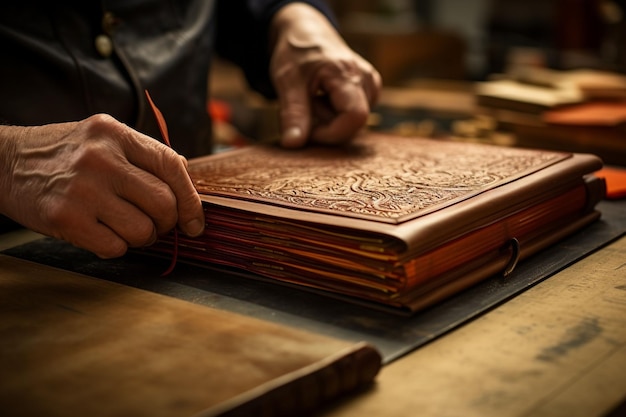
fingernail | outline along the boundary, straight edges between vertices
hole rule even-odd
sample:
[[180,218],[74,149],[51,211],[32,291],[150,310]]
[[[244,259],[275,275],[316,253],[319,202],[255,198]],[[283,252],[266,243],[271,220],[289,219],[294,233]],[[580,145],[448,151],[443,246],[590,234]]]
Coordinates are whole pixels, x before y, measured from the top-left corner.
[[190,221],[185,225],[185,233],[190,236],[194,237],[200,235],[204,230],[204,222],[201,221],[197,219],[194,219]]
[[289,147],[296,147],[302,145],[302,130],[298,127],[291,127],[284,131],[282,141],[282,145]]

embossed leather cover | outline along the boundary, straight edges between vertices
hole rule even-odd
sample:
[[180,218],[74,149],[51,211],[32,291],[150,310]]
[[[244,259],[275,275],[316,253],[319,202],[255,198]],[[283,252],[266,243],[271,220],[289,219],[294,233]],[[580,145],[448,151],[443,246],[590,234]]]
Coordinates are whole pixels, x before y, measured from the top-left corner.
[[[287,150],[276,147],[252,147],[189,161],[190,174],[205,204],[207,224],[206,235],[196,239],[181,238],[180,253],[183,258],[217,263],[241,268],[262,276],[413,311],[420,309],[469,285],[514,265],[518,257],[525,257],[598,217],[593,207],[603,193],[603,182],[585,179],[586,175],[601,168],[601,161],[594,156],[404,137],[366,133],[346,147],[311,147],[300,150]],[[167,252],[171,245],[167,240],[154,248]]]

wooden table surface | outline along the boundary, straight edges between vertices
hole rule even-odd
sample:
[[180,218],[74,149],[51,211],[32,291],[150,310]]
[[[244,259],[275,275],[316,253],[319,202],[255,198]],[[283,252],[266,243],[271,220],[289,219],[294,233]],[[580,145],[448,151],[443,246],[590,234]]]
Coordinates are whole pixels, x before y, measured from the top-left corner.
[[582,260],[486,314],[383,368],[374,389],[327,410],[323,415],[329,417],[418,415],[422,417],[471,416],[490,417],[555,416],[582,417],[605,416],[620,407],[620,415],[626,411],[621,405],[626,399],[626,236]]
[[[619,408],[623,413],[626,396],[626,236],[616,241],[482,316],[423,347],[395,361],[383,368],[373,389],[329,406],[319,414],[326,417],[375,416],[478,416],[482,417],[535,416],[605,416]],[[35,235],[11,233],[0,236],[0,250],[32,239]]]

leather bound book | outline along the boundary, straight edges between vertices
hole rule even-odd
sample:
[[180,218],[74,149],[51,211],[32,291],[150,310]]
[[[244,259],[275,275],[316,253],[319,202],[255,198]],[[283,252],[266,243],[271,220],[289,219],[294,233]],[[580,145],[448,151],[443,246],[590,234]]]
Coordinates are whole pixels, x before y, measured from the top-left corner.
[[[206,215],[206,233],[198,238],[178,238],[179,257],[202,264],[206,262],[244,269],[258,276],[321,291],[327,294],[378,307],[385,306],[399,312],[413,313],[494,274],[512,272],[516,263],[598,218],[594,207],[604,194],[604,182],[589,175],[601,167],[601,161],[593,155],[575,154],[365,133],[345,147],[308,147],[297,151],[268,146],[254,146],[188,161],[190,174],[205,205]],[[171,235],[155,245],[153,251],[171,254],[174,244]]]
[[343,341],[191,303],[126,286],[0,255],[0,415],[15,417],[68,417],[83,416],[96,417],[131,416],[135,417],[284,416],[305,415],[341,395],[370,386],[381,366],[381,355],[371,345]]

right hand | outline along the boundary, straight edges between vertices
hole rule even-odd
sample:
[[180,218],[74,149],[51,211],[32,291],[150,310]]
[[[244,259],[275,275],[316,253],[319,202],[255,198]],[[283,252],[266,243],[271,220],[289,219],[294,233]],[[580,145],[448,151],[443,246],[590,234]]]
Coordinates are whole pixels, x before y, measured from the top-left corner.
[[187,173],[185,159],[167,146],[122,124],[109,116],[100,114],[81,121],[30,127],[0,126],[0,212],[34,231],[65,240],[77,246],[88,250],[103,258],[111,258],[123,255],[129,247],[142,247],[154,243],[158,236],[169,231],[178,224],[181,232],[195,237],[204,231],[204,216],[200,199]]
[[351,140],[365,125],[371,108],[377,101],[382,83],[380,75],[374,67],[350,48],[324,15],[314,8],[304,3],[294,2],[283,6],[272,19],[271,33],[272,57],[270,63],[270,71],[280,106],[281,145],[291,148],[303,147],[309,141],[326,144],[342,144]]

